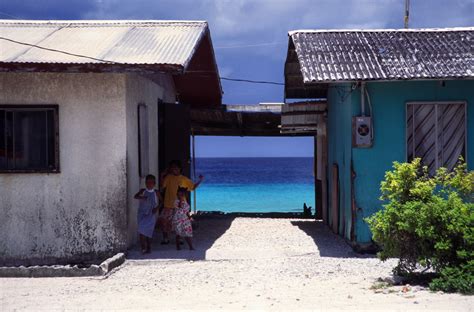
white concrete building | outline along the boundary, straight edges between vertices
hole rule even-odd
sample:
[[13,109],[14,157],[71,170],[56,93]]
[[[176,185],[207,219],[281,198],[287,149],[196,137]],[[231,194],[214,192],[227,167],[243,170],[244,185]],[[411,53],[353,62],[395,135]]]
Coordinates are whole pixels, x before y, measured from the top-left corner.
[[[0,265],[76,263],[98,260],[124,250],[136,242],[136,203],[131,197],[143,184],[143,177],[149,173],[158,176],[160,170],[171,157],[189,158],[189,118],[185,118],[188,107],[215,106],[221,104],[221,88],[208,27],[206,22],[154,21],[15,21],[3,20],[0,24]],[[173,132],[166,131],[170,124],[174,125]],[[180,125],[181,131],[176,131],[176,124]]]

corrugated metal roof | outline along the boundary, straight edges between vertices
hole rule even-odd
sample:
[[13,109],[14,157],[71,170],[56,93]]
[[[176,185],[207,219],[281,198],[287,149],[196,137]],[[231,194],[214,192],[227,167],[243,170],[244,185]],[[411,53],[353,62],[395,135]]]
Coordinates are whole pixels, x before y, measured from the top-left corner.
[[[372,30],[304,30],[290,32],[290,49],[293,42],[304,84],[322,82],[368,80],[430,79],[467,78],[474,78],[474,27],[467,28],[437,29]],[[287,60],[287,69],[291,70],[291,62]]]
[[[203,21],[114,21],[24,21],[0,20],[0,36],[6,38],[51,49],[59,50],[116,63],[129,64],[165,64],[176,65],[186,68],[200,40],[207,31],[207,23]],[[9,63],[56,63],[79,64],[101,63],[100,61],[41,49],[4,40],[0,40],[0,62]]]

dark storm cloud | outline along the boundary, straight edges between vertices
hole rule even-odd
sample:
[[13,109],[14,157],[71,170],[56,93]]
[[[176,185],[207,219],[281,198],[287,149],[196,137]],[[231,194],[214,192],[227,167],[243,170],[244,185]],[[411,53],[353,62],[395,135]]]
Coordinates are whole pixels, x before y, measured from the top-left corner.
[[[105,0],[98,5],[97,10],[89,12],[82,17],[93,19],[178,19],[207,20],[210,26],[220,72],[222,76],[279,81],[283,81],[283,66],[286,53],[287,32],[294,29],[339,28],[403,28],[404,0],[199,0],[137,0],[133,1]],[[410,27],[439,27],[468,26],[473,24],[473,0],[417,0],[412,2]],[[282,87],[261,85],[248,85],[224,81],[224,101],[230,103],[255,103],[263,101],[281,101],[283,97]],[[252,47],[247,46],[261,43],[274,43]]]
[[[277,81],[283,81],[283,67],[286,54],[287,32],[294,29],[349,28],[403,28],[404,0],[128,0],[80,0],[64,1],[52,0],[28,0],[24,1],[0,0],[0,11],[23,18],[42,19],[150,19],[207,20],[210,26],[220,72],[222,76]],[[473,26],[474,0],[412,0],[410,27],[438,27]],[[228,103],[256,103],[264,101],[283,101],[283,90],[281,86],[261,85],[249,85],[224,81],[224,101]]]

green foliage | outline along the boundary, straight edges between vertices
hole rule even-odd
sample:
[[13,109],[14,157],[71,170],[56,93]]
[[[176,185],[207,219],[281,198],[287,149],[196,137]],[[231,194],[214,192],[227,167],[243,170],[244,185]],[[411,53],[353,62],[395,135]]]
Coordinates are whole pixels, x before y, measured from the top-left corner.
[[474,261],[469,261],[469,262],[458,267],[447,267],[440,270],[439,277],[435,278],[429,285],[431,290],[440,290],[448,292],[460,292],[465,294],[474,295]]
[[472,289],[472,284],[474,253],[474,172],[468,172],[466,164],[461,160],[454,170],[450,172],[444,168],[439,169],[434,177],[429,176],[426,166],[422,168],[420,159],[416,159],[409,163],[394,163],[393,170],[386,173],[385,179],[381,184],[382,199],[385,203],[383,209],[366,219],[373,234],[373,240],[382,247],[379,257],[383,260],[393,257],[399,258],[398,266],[394,269],[395,273],[402,275],[412,274],[416,272],[430,270],[439,273],[439,277],[431,283],[434,289],[456,290],[466,292],[467,287]]

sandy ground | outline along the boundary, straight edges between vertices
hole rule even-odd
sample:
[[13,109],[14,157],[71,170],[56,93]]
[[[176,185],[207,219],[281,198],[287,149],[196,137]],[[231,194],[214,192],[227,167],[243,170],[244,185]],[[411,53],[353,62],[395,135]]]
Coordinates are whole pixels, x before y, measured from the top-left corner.
[[0,311],[17,310],[45,311],[60,310],[279,310],[283,311],[304,310],[351,310],[404,311],[408,310],[433,311],[437,310],[464,311],[474,311],[474,297],[453,294],[433,293],[417,287],[410,287],[408,293],[401,292],[401,286],[384,289],[371,289],[377,279],[389,277],[395,261],[381,262],[372,256],[363,256],[356,254],[340,239],[331,233],[320,223],[312,221],[284,219],[234,218],[236,219],[201,220],[195,235],[196,251],[183,250],[178,252],[170,246],[157,246],[151,255],[143,257],[136,251],[130,252],[128,261],[116,272],[105,278],[66,278],[0,279]]

